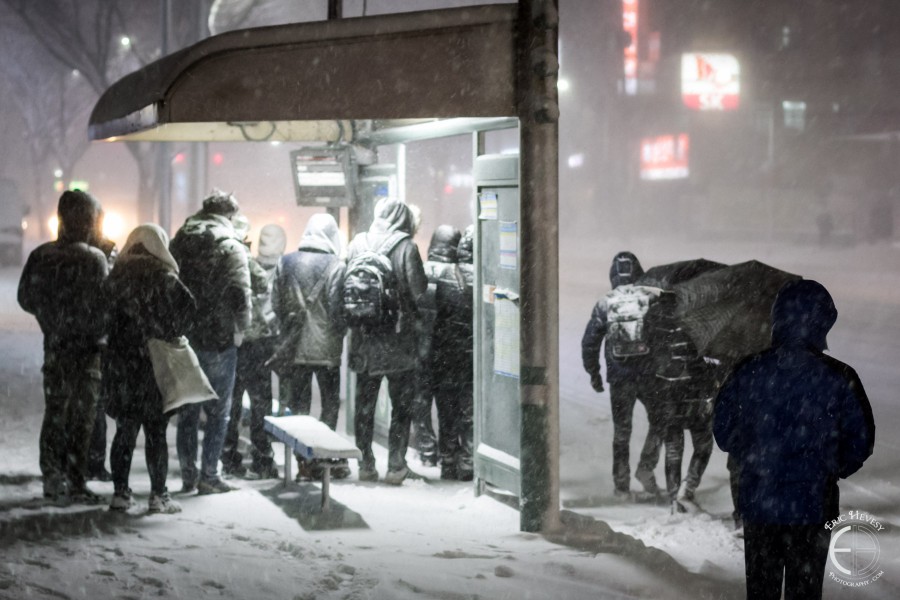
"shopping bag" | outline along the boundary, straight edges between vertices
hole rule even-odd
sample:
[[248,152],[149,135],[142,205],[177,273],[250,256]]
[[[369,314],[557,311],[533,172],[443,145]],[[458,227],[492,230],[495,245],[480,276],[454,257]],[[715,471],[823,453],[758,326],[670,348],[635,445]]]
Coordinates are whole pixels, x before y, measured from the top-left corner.
[[163,400],[163,412],[168,413],[185,404],[196,403],[218,398],[200,365],[196,355],[185,337],[182,336],[171,342],[155,338],[149,339],[147,343],[155,378]]

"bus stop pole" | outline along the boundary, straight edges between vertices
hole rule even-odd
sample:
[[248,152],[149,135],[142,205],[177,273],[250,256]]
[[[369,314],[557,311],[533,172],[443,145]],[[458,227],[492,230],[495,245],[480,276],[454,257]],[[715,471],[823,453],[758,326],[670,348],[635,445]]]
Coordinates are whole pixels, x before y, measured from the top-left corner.
[[521,463],[520,527],[523,532],[551,531],[559,528],[559,425],[558,308],[559,304],[558,215],[558,105],[557,80],[558,0],[521,0],[518,60],[518,97],[520,125],[521,195],[520,254],[520,309]]

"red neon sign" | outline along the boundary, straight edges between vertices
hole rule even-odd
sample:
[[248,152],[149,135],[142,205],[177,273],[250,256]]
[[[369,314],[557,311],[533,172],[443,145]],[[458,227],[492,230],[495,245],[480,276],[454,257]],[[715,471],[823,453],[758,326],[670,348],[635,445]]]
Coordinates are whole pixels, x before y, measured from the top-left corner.
[[684,133],[675,135],[665,135],[642,139],[641,146],[640,178],[644,180],[662,180],[687,178],[689,174],[689,135]]
[[625,92],[630,95],[636,94],[637,90],[638,68],[638,9],[639,7],[638,0],[622,0],[623,12],[623,30],[630,35],[630,44],[623,49],[624,65],[624,72]]

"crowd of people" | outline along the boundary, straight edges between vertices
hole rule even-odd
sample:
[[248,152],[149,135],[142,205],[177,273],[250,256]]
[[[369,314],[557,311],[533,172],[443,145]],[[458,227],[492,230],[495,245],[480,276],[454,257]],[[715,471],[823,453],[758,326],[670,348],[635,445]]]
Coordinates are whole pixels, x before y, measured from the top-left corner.
[[[20,306],[36,316],[44,337],[44,414],[39,443],[44,496],[54,502],[96,504],[106,501],[87,487],[89,478],[113,480],[112,510],[129,510],[135,503],[128,481],[137,437],[143,427],[150,484],[149,513],[174,513],[182,510],[168,493],[167,425],[177,416],[176,448],[184,493],[217,494],[235,489],[219,474],[260,478],[279,477],[263,421],[272,411],[272,372],[279,376],[281,402],[294,414],[310,413],[314,377],[321,396],[321,421],[335,430],[340,408],[340,370],[345,336],[349,334],[349,369],[355,373],[355,442],[361,452],[358,479],[399,485],[411,474],[406,461],[411,432],[422,463],[440,465],[441,479],[472,481],[473,359],[473,228],[436,227],[424,263],[413,239],[419,224],[415,210],[399,200],[383,199],[376,204],[373,224],[343,248],[335,218],[323,213],[310,217],[297,251],[286,254],[286,231],[274,224],[262,226],[257,254],[251,253],[250,226],[233,195],[214,191],[171,239],[158,224],[142,224],[131,232],[121,252],[101,234],[102,208],[91,194],[72,189],[59,197],[59,239],[41,245],[29,255],[17,290]],[[595,392],[604,392],[600,358],[602,348],[611,398],[614,494],[631,498],[629,451],[634,405],[643,402],[650,424],[634,476],[649,496],[664,499],[679,513],[693,500],[716,442],[728,454],[737,529],[744,529],[748,597],[779,597],[783,586],[788,597],[819,597],[831,531],[822,525],[838,515],[838,480],[855,473],[874,450],[874,418],[862,384],[852,368],[825,354],[826,336],[838,317],[832,298],[819,282],[797,279],[782,285],[771,309],[771,347],[730,364],[700,352],[679,318],[673,290],[645,284],[643,267],[631,251],[615,255],[609,273],[612,290],[595,304],[582,339],[582,360]],[[148,348],[149,340],[172,340],[186,336],[216,397],[166,412]],[[372,447],[376,404],[385,379],[391,404],[387,473],[379,476]],[[245,466],[238,442],[244,392],[249,396],[250,464]],[[111,473],[105,472],[105,415],[115,419],[116,431],[109,451]],[[693,451],[685,477],[682,473],[685,431],[691,432]],[[660,489],[653,474],[665,445],[665,491]],[[337,468],[333,477],[349,477],[348,468]],[[437,408],[438,432],[432,426],[432,406]],[[308,468],[297,477],[319,477]]]
[[[182,510],[168,491],[167,425],[174,416],[182,493],[217,494],[233,490],[226,477],[278,478],[271,443],[263,428],[264,417],[272,413],[272,372],[278,375],[281,405],[293,414],[310,414],[314,377],[321,397],[321,421],[335,430],[340,408],[340,370],[345,336],[349,336],[349,368],[356,374],[355,435],[361,454],[359,480],[379,481],[372,450],[375,408],[382,380],[386,378],[391,404],[388,470],[381,480],[399,486],[409,474],[406,457],[414,416],[418,431],[430,426],[432,400],[437,404],[438,428],[433,448],[444,479],[472,480],[472,230],[464,235],[451,226],[438,226],[428,263],[423,263],[413,238],[419,223],[412,207],[387,198],[376,204],[373,225],[343,248],[335,218],[323,213],[310,217],[297,251],[286,253],[287,232],[275,223],[262,226],[255,256],[248,238],[250,226],[233,195],[214,190],[171,238],[158,224],[142,224],[130,233],[121,251],[102,235],[101,203],[85,191],[64,191],[58,203],[59,233],[56,240],[41,245],[29,255],[19,283],[18,300],[23,309],[36,316],[44,337],[44,388],[46,404],[40,439],[40,462],[44,496],[51,502],[97,504],[107,501],[87,487],[89,478],[114,482],[110,510],[127,510],[136,504],[128,480],[138,434],[143,427],[151,489],[147,510],[152,513],[174,513]],[[216,397],[166,412],[148,348],[148,340],[171,340],[186,338]],[[245,465],[239,445],[244,393],[249,397],[249,465]],[[116,429],[109,451],[110,472],[105,470],[107,415],[115,421]],[[315,469],[305,468],[297,477],[319,477]],[[348,477],[347,467],[332,470],[334,478]]]

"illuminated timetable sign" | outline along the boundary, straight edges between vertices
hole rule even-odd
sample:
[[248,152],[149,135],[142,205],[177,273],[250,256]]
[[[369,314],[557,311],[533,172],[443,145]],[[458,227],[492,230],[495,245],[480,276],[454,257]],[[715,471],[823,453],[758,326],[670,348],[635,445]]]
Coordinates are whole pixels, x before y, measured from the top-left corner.
[[666,180],[687,178],[689,174],[689,134],[683,134],[659,136],[641,139],[640,176],[641,180]]
[[682,55],[681,76],[683,103],[690,109],[704,111],[726,111],[738,109],[740,92],[740,66],[738,61],[732,54],[710,53],[687,53]]
[[623,12],[623,30],[630,35],[630,44],[623,49],[624,65],[624,74],[625,92],[629,95],[637,94],[638,66],[638,0],[622,0]]

